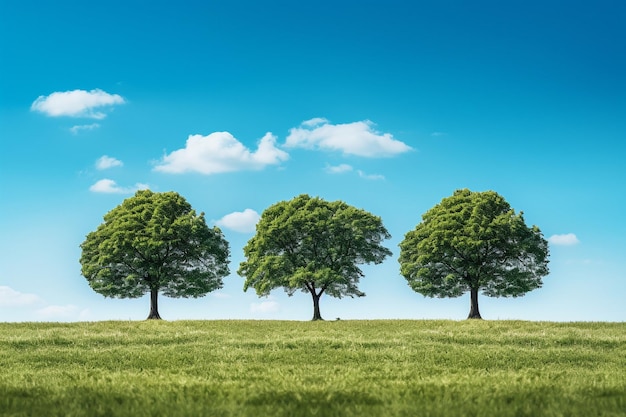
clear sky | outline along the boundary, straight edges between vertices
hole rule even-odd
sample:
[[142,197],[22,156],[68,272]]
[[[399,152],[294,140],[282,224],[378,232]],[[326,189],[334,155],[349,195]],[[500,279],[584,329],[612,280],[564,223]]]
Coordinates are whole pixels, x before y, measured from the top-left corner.
[[458,0],[406,1],[109,1],[105,2],[2,0],[0,10],[0,321],[140,320],[148,316],[149,299],[108,299],[92,291],[80,273],[80,242],[102,222],[102,216],[140,188],[180,193],[213,224],[220,225],[231,246],[231,275],[224,280],[224,288],[199,299],[160,299],[160,314],[166,319],[309,319],[312,315],[311,297],[301,292],[289,297],[279,289],[266,299],[242,290],[244,280],[235,274],[258,215],[269,205],[305,193],[332,201],[339,199],[380,216],[393,238],[385,242],[394,254],[381,265],[365,267],[360,287],[368,296],[354,299],[321,298],[321,312],[326,319],[427,318],[464,319],[469,312],[469,294],[453,299],[430,299],[413,292],[398,271],[399,241],[420,222],[423,213],[459,188],[497,191],[550,241],[550,270],[543,287],[516,299],[480,297],[481,314],[487,319],[626,321],[626,1],[462,1]]

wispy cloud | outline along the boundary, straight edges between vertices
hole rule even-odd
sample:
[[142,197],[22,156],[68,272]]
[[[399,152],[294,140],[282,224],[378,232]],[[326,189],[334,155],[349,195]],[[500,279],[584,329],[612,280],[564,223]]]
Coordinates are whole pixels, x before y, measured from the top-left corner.
[[318,125],[324,124],[328,122],[328,120],[324,118],[318,118],[320,117],[316,118],[315,118],[307,120],[302,122],[301,125],[307,127],[314,127]]
[[340,151],[345,154],[366,157],[388,157],[410,151],[412,148],[400,141],[393,138],[390,133],[381,133],[376,131],[372,122],[368,120],[343,124],[330,124],[326,119],[316,118],[304,122],[298,127],[291,129],[284,146],[296,148],[315,149],[331,151]]
[[269,314],[278,312],[280,309],[279,303],[273,300],[269,300],[267,301],[263,301],[259,303],[251,303],[250,308],[250,312],[257,314]]
[[13,289],[8,286],[0,286],[0,307],[14,307],[31,306],[43,302],[41,298],[35,294],[27,293],[23,293]]
[[11,308],[27,307],[36,308],[33,312],[35,317],[42,320],[88,320],[92,317],[89,308],[82,308],[72,304],[66,305],[48,305],[42,298],[35,294],[29,293],[25,293],[15,290],[8,286],[0,286],[0,308],[6,307]]
[[261,216],[254,210],[248,208],[241,212],[234,212],[226,215],[215,222],[218,226],[233,230],[242,233],[251,233],[255,231],[255,227]]
[[97,160],[95,165],[97,170],[104,170],[115,167],[119,167],[123,166],[123,162],[113,157],[110,157],[106,155],[104,155]]
[[555,245],[566,246],[577,245],[580,241],[574,233],[568,233],[566,234],[555,234],[549,237],[548,240],[551,244]]
[[35,311],[36,316],[43,320],[85,320],[89,318],[91,314],[90,310],[78,307],[78,306],[69,304],[71,305],[50,305]]
[[346,164],[339,164],[341,165],[333,166],[326,166],[325,171],[328,173],[335,174],[339,174],[349,172],[353,170],[353,166]]
[[434,131],[436,132],[432,132],[430,136],[435,137],[439,137],[444,136],[447,134],[444,132]]
[[101,179],[94,184],[90,187],[90,191],[98,193],[126,194],[132,194],[138,190],[147,189],[150,187],[147,184],[139,183],[132,187],[122,187],[118,185],[114,180],[108,179]]
[[93,124],[83,125],[76,125],[72,127],[69,129],[72,134],[77,135],[80,131],[85,130],[92,130],[96,129],[100,127],[100,123],[91,123]]
[[[325,171],[331,174],[341,174],[354,171],[354,169],[351,165],[345,164],[341,164],[336,166],[326,166]],[[386,178],[382,175],[376,174],[367,174],[361,170],[357,170],[356,172],[360,178],[371,180],[383,180]]]
[[211,296],[219,299],[231,299],[232,297],[231,295],[223,292],[219,292],[213,292],[212,291]]
[[358,170],[358,173],[361,178],[369,180],[383,180],[386,178],[382,175],[376,174],[367,174],[364,172],[360,170]]
[[61,92],[55,92],[47,96],[40,96],[32,103],[31,110],[40,112],[52,117],[66,116],[73,117],[79,117],[97,119],[105,119],[106,113],[97,109],[125,103],[125,99],[121,96],[116,94],[111,94],[99,89],[95,89],[90,91],[82,90],[76,90]]
[[174,173],[197,172],[203,174],[212,174],[248,170],[259,170],[269,165],[276,165],[288,159],[289,155],[284,151],[276,147],[276,137],[269,132],[259,141],[257,150],[253,152],[246,147],[228,132],[214,132],[207,136],[197,135],[192,135],[188,137],[185,148],[174,151],[168,155],[164,156],[154,169],[161,172]]

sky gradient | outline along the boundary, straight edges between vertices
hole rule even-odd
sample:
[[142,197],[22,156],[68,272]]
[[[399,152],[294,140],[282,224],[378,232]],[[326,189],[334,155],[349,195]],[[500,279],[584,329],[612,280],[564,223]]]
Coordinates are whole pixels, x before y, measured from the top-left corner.
[[367,297],[349,299],[321,298],[321,315],[327,319],[426,318],[465,319],[469,310],[469,294],[453,299],[430,299],[413,292],[398,271],[399,241],[420,222],[423,213],[459,188],[497,191],[550,241],[550,272],[541,288],[515,299],[480,297],[481,314],[488,319],[626,321],[626,222],[624,218],[626,170],[626,3],[619,1],[418,1],[220,2],[170,1],[48,2],[8,0],[0,5],[0,321],[140,320],[148,315],[149,299],[107,299],[91,290],[80,272],[80,242],[103,221],[101,217],[139,189],[179,192],[214,225],[220,225],[231,247],[231,275],[224,280],[224,288],[199,299],[160,299],[160,313],[166,319],[309,319],[313,313],[310,296],[301,292],[289,297],[279,289],[266,299],[242,291],[243,280],[236,272],[259,215],[268,205],[303,194],[344,201],[381,217],[392,238],[384,243],[394,254],[381,265],[365,267],[360,287]]

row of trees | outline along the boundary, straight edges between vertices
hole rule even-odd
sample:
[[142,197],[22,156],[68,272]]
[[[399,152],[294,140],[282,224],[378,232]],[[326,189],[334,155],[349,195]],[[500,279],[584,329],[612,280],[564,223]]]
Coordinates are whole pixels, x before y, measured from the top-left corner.
[[[542,277],[548,274],[548,245],[539,228],[526,226],[522,213],[516,213],[502,197],[493,191],[475,192],[464,189],[458,190],[425,213],[420,223],[400,243],[400,272],[413,290],[429,297],[457,297],[470,291],[471,306],[468,318],[481,318],[478,306],[478,292],[494,297],[519,296],[542,285]],[[218,227],[208,227],[203,213],[197,214],[183,197],[174,192],[158,193],[142,189],[104,216],[104,222],[81,243],[81,272],[95,291],[107,297],[136,298],[149,293],[151,301],[149,319],[159,319],[158,294],[174,297],[199,297],[222,287],[224,277],[229,274],[229,245]],[[273,289],[282,288],[290,295],[302,291],[311,295],[313,304],[313,320],[321,320],[320,299],[324,294],[334,297],[360,297],[366,295],[357,288],[363,273],[359,265],[380,263],[392,253],[381,243],[391,237],[379,217],[340,201],[328,202],[320,198],[301,195],[291,200],[279,202],[264,210],[256,227],[256,233],[244,247],[245,261],[240,264],[238,274],[245,278],[244,291],[253,288],[259,296],[268,296]]]

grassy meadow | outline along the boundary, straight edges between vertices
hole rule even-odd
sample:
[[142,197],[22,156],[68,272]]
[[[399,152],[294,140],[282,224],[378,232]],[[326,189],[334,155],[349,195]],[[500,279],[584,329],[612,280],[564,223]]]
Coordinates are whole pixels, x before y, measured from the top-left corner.
[[0,323],[0,416],[14,416],[396,416],[626,416],[626,323],[553,323],[506,321],[372,321],[295,322],[287,321],[162,321],[74,323]]

